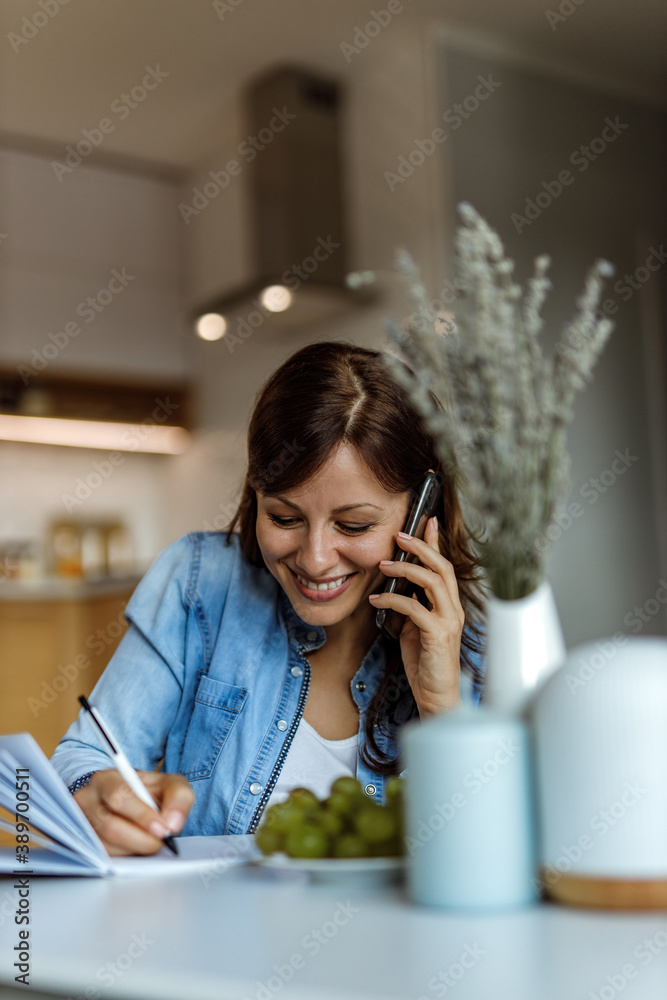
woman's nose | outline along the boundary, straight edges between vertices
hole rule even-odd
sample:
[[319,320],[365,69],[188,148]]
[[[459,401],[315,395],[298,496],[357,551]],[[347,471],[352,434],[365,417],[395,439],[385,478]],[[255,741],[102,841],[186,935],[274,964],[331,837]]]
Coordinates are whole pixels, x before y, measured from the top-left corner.
[[327,535],[326,531],[313,530],[311,529],[304,539],[297,556],[300,567],[312,577],[325,575],[326,571],[334,568],[338,560],[338,556],[334,539]]

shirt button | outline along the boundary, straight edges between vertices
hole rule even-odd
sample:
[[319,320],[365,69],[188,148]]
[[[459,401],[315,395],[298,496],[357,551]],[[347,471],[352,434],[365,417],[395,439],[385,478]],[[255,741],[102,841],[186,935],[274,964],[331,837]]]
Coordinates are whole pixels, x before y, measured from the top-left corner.
[[318,638],[318,632],[313,630],[308,632],[306,637],[308,641],[313,642],[317,640]]
[[281,731],[286,731],[288,728],[288,724],[286,720],[277,720],[276,726],[277,724],[277,729]]
[[[369,796],[375,795],[376,791],[376,785],[368,783],[364,788],[364,792]],[[251,788],[252,791],[252,785]]]
[[358,691],[361,692],[365,691],[366,687],[366,683],[362,681],[358,681],[355,686]]
[[250,784],[249,789],[252,795],[259,795],[263,790],[263,786],[259,781],[255,781]]
[[298,677],[302,676],[303,672],[303,669],[299,666],[294,666],[292,667],[290,672],[293,677]]

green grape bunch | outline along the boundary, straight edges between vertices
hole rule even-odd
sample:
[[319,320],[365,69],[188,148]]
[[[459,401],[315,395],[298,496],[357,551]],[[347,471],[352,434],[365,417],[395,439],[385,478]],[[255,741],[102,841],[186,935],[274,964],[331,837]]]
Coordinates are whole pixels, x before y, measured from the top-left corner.
[[272,806],[265,813],[262,824],[255,834],[256,844],[265,856],[281,852],[293,858],[346,858],[395,857],[404,854],[403,827],[403,781],[399,778],[391,778],[387,784],[385,807],[370,801],[363,791],[360,782],[352,777],[340,777],[332,783],[328,797],[321,801],[307,788],[294,788],[286,801]]

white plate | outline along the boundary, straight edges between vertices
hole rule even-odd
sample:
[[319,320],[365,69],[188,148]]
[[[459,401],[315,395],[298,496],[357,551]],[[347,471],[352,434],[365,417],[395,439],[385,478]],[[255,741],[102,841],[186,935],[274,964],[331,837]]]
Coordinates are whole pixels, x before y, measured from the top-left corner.
[[283,853],[262,857],[260,864],[270,868],[307,873],[314,881],[329,882],[335,881],[360,882],[384,882],[397,880],[402,876],[405,866],[405,857],[340,858],[319,858],[315,859],[301,858],[292,858]]

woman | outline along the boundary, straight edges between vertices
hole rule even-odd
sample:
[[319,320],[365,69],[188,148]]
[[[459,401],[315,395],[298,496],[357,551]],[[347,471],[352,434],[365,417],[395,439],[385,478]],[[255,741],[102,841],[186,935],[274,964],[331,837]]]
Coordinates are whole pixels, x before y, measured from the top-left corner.
[[[253,832],[267,803],[283,797],[291,786],[307,785],[322,796],[340,774],[356,774],[369,797],[381,802],[387,776],[398,772],[396,731],[408,718],[450,710],[460,704],[461,666],[474,683],[463,687],[471,701],[479,698],[479,622],[484,612],[478,589],[479,576],[453,484],[446,476],[436,515],[426,524],[423,540],[401,534],[413,493],[437,462],[434,447],[402,389],[389,377],[377,352],[339,343],[319,343],[298,351],[272,375],[260,395],[250,422],[248,471],[241,503],[228,533],[195,532],[169,546],[157,559],[127,604],[128,631],[91,696],[162,809],[158,815],[140,802],[112,768],[89,722],[82,714],[58,746],[52,760],[111,854],[153,854],[168,831],[189,835]],[[380,607],[406,615],[398,641],[383,637],[374,622]],[[411,586],[404,596],[382,594],[384,584],[395,575],[424,590],[429,607],[418,601]],[[397,544],[420,562],[391,562]]]

